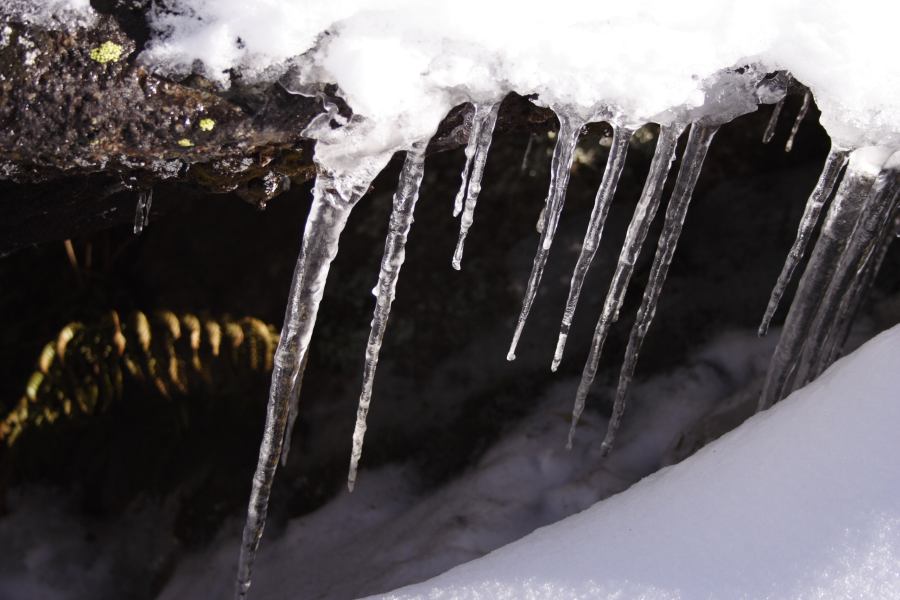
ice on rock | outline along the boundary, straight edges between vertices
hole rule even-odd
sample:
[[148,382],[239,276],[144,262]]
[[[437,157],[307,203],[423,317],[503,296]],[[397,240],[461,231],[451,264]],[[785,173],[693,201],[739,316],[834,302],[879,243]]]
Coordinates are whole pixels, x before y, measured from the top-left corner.
[[674,188],[666,212],[665,219],[647,285],[630,335],[618,384],[612,412],[605,437],[601,446],[601,455],[606,456],[611,450],[625,409],[629,389],[634,373],[642,344],[654,316],[659,297],[678,242],[689,204],[712,139],[718,129],[719,125],[694,122],[691,128]]
[[563,110],[556,110],[560,125],[551,161],[551,179],[545,206],[542,214],[539,243],[523,300],[522,307],[507,357],[508,362],[516,359],[515,352],[538,289],[563,207],[576,145],[582,128],[585,122],[582,118]]
[[281,452],[292,399],[299,384],[330,266],[338,251],[340,237],[352,209],[367,191],[372,180],[390,158],[390,153],[373,155],[356,161],[355,169],[338,172],[330,171],[320,165],[313,191],[313,200],[306,222],[301,249],[293,276],[281,334],[274,361],[264,432],[250,494],[247,519],[244,527],[237,573],[235,597],[240,600],[246,598],[250,586],[253,565],[265,525],[271,488]]
[[837,265],[877,176],[890,153],[886,148],[868,147],[854,151],[850,156],[846,171],[826,216],[821,232],[799,284],[778,343],[772,357],[758,405],[759,410],[766,409],[792,391],[800,355],[818,309],[822,293],[826,290],[835,272]]
[[376,301],[365,357],[363,385],[359,400],[356,422],[352,440],[353,444],[348,477],[348,488],[352,492],[356,482],[358,466],[362,453],[367,417],[372,397],[374,379],[381,347],[402,266],[405,259],[405,244],[413,222],[413,214],[418,199],[421,182],[424,174],[425,142],[419,142],[407,153],[397,190],[393,199],[393,207],[377,284],[374,290]]
[[557,344],[550,370],[555,372],[561,362],[566,342],[583,284],[599,245],[611,202],[624,166],[631,136],[633,131],[629,128],[613,124],[613,135],[608,157],[603,176],[597,192],[582,246],[572,277]]
[[782,297],[790,282],[796,268],[804,257],[809,240],[817,224],[823,207],[833,190],[847,161],[849,151],[833,144],[826,159],[820,176],[805,206],[796,238],[789,252],[784,265],[771,294],[763,319],[758,332],[761,336],[766,334]]
[[616,269],[605,300],[602,312],[595,329],[590,350],[576,395],[568,443],[568,447],[572,446],[576,426],[584,409],[587,396],[595,378],[603,346],[611,324],[616,321],[638,257],[642,248],[651,224],[658,210],[665,183],[675,155],[678,139],[684,128],[679,125],[661,127],[648,174],[641,195],[626,233],[625,241],[621,250]]
[[463,181],[456,198],[455,217],[462,210],[459,238],[452,259],[452,267],[457,270],[461,270],[461,263],[466,236],[474,220],[474,213],[481,188],[481,182],[500,106],[499,102],[492,105],[480,103],[475,103],[474,120],[469,140],[466,149],[467,162],[463,172]]

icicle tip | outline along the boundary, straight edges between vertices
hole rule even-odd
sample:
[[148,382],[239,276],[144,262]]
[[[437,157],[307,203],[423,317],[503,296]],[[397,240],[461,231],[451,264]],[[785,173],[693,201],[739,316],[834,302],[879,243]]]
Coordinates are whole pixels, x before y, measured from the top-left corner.
[[556,347],[551,365],[551,371],[555,373],[558,369],[561,363],[562,358],[567,339],[567,334],[560,333]]

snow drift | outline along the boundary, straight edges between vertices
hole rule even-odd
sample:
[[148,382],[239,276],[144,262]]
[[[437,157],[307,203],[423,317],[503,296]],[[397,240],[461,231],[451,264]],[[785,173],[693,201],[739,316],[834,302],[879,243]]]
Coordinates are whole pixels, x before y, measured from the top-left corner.
[[761,413],[685,461],[651,475],[628,490],[494,552],[433,579],[383,596],[390,599],[539,598],[660,598],[900,598],[900,460],[895,449],[900,418],[897,374],[900,370],[900,329],[898,325],[832,366],[823,376],[765,413]]

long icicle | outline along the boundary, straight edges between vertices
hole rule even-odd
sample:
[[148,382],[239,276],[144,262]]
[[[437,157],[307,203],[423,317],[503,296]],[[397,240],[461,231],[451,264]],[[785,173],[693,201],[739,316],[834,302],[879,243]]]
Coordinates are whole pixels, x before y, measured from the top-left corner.
[[804,95],[802,104],[793,124],[788,138],[785,145],[785,152],[791,152],[796,135],[798,132],[801,124],[807,115],[811,102],[812,97],[811,93],[808,89]]
[[626,405],[627,397],[643,341],[654,316],[659,297],[681,232],[686,214],[709,147],[719,126],[694,123],[691,129],[673,192],[667,208],[665,220],[647,286],[630,335],[616,393],[615,401],[605,437],[601,446],[601,456],[607,456],[612,448]]
[[833,334],[830,339],[826,341],[825,354],[825,364],[830,365],[839,358],[850,332],[855,317],[867,293],[871,288],[892,243],[900,234],[900,201],[898,201],[893,215],[885,224],[875,243],[875,247],[863,266],[863,272],[855,281],[846,297],[842,300]]
[[819,219],[823,206],[831,194],[848,159],[849,151],[833,144],[826,158],[822,171],[816,184],[806,203],[795,240],[789,252],[772,292],[758,332],[760,336],[766,335],[772,319],[797,267],[803,258],[810,239]]
[[579,256],[572,277],[557,343],[550,370],[555,372],[560,364],[583,284],[600,242],[606,218],[624,166],[632,131],[631,129],[613,124],[613,135],[608,157],[603,176],[595,198],[594,204]]
[[664,186],[675,155],[678,139],[684,127],[680,125],[660,127],[655,151],[640,199],[633,214],[604,305],[602,313],[596,326],[590,351],[576,395],[567,447],[572,447],[576,427],[585,407],[586,399],[596,375],[603,346],[611,324],[616,321],[637,260],[659,206]]
[[373,168],[364,178],[353,178],[343,181],[321,169],[313,189],[313,202],[306,222],[301,251],[295,268],[282,331],[275,356],[264,432],[252,485],[237,571],[235,597],[239,600],[245,599],[251,583],[252,569],[265,524],[270,494],[285,434],[291,397],[299,382],[303,358],[307,353],[330,266],[338,251],[339,240],[352,208],[363,195],[377,170]]
[[460,225],[460,231],[458,240],[451,263],[454,269],[460,270],[465,241],[468,231],[474,220],[474,214],[477,202],[481,189],[481,182],[500,106],[500,101],[492,105],[475,104],[475,124],[472,131],[473,137],[477,134],[471,170],[466,188],[465,202]]
[[303,376],[305,372],[309,355],[308,348],[301,360],[299,375],[296,383],[291,390],[291,396],[289,404],[289,410],[288,419],[285,430],[284,441],[282,446],[281,463],[283,467],[287,465],[288,457],[290,452],[294,427],[299,414],[299,400],[302,386]]
[[773,138],[778,122],[781,113],[786,99],[782,98],[775,104],[763,136],[762,140],[764,144],[768,144]]
[[515,360],[515,351],[537,292],[563,207],[576,145],[584,122],[562,112],[558,112],[560,127],[552,157],[550,186],[541,222],[540,239],[519,317],[507,357],[508,361]]
[[395,297],[396,287],[405,257],[405,244],[410,230],[424,172],[425,143],[417,143],[407,154],[393,202],[393,208],[378,280],[375,290],[376,302],[365,357],[363,385],[359,400],[356,422],[352,440],[353,444],[348,477],[348,489],[353,492],[367,426],[366,421],[371,401],[375,374],[383,338],[386,329],[392,303]]
[[482,122],[478,117],[479,107],[485,106],[480,104],[474,104],[473,111],[467,113],[465,119],[469,127],[470,132],[464,152],[466,159],[462,173],[460,186],[454,200],[453,215],[455,217],[459,216],[463,209],[473,161],[476,151],[476,147],[480,134],[480,130]]
[[840,255],[867,198],[876,176],[864,167],[856,167],[852,156],[845,174],[827,214],[820,235],[801,278],[780,338],[770,362],[757,410],[764,410],[785,396],[789,388],[800,354],[819,304],[820,297],[831,279]]
[[875,241],[891,219],[897,195],[900,190],[900,151],[883,168],[871,190],[868,199],[840,257],[831,281],[821,300],[807,339],[798,370],[800,376],[798,380],[802,383],[816,377],[828,366],[828,338],[834,336],[842,301],[864,272],[864,266],[874,249]]

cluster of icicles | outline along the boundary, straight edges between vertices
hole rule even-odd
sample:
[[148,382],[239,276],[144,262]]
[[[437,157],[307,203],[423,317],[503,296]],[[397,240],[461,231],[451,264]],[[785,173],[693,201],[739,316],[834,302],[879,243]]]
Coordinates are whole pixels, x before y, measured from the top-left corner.
[[[832,195],[821,230],[797,289],[759,401],[763,410],[816,376],[837,358],[861,301],[879,269],[891,240],[896,236],[897,200],[900,183],[900,154],[877,148],[852,149],[833,146],[807,203],[795,241],[773,291],[759,333],[763,336],[793,275],[804,256],[820,216]],[[347,177],[320,168],[289,296],[284,325],[276,356],[258,466],[254,477],[238,567],[236,597],[245,599],[250,585],[252,568],[264,526],[270,492],[279,458],[286,457],[313,330],[326,279],[350,211],[364,195],[377,170],[367,173],[367,178]],[[635,209],[597,325],[575,399],[568,442],[569,448],[597,370],[603,345],[611,325],[616,323],[636,262],[658,208],[682,132],[689,130],[644,295],[631,331],[602,452],[604,456],[610,452],[624,412],[639,353],[654,314],[701,168],[715,133],[723,121],[705,116],[691,122],[661,125],[647,179]],[[363,382],[354,434],[348,484],[354,488],[379,354],[404,256],[424,169],[426,140],[408,149],[396,193],[375,294],[376,302],[366,351]],[[577,141],[586,121],[563,109],[555,108],[560,126],[552,156],[550,186],[537,228],[541,236],[507,359],[512,361],[540,282],[562,212]],[[555,371],[560,363],[583,283],[596,253],[634,128],[609,120],[613,132],[609,155],[571,283],[551,368]],[[452,213],[462,216],[458,244],[452,257],[452,267],[460,270],[466,236],[472,224],[483,173],[500,104],[476,102],[467,117],[470,134],[465,151],[466,161]],[[788,152],[812,99],[807,91],[786,147]],[[770,142],[785,94],[780,95],[763,139]]]

